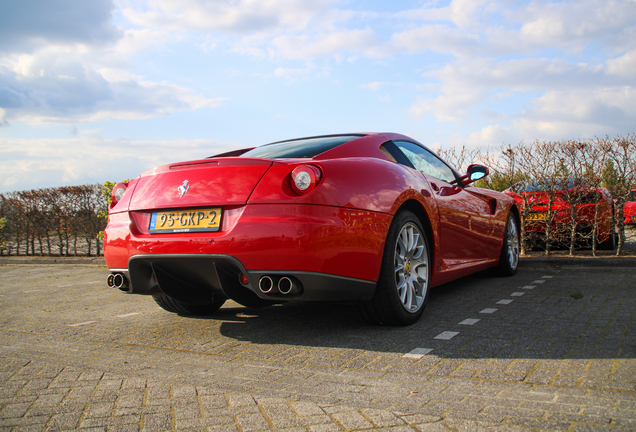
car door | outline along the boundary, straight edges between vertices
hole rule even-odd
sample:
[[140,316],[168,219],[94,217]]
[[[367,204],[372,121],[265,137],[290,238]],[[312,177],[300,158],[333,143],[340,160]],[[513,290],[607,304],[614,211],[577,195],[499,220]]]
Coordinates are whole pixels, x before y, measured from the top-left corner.
[[415,143],[404,141],[393,141],[416,170],[420,172],[430,185],[438,207],[440,236],[440,251],[442,259],[446,268],[492,258],[492,245],[488,244],[489,233],[482,232],[487,225],[486,220],[492,212],[489,200],[472,190],[477,188],[466,188],[459,182],[458,175],[443,161],[429,150]]

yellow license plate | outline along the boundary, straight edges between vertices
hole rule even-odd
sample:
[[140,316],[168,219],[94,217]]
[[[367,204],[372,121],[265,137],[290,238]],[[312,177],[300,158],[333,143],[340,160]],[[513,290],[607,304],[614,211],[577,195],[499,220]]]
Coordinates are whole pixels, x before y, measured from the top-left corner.
[[529,213],[526,219],[526,220],[531,221],[543,221],[547,218],[546,217],[545,213]]
[[150,220],[149,233],[168,233],[218,231],[220,227],[222,208],[208,208],[206,209],[184,210],[176,210],[157,212],[153,212]]

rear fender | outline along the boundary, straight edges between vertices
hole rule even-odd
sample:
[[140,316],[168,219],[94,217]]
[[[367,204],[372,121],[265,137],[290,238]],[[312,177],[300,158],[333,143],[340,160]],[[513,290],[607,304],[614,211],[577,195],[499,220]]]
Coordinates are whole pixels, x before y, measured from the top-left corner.
[[[262,178],[249,200],[249,204],[288,203],[299,203],[358,209],[389,214],[394,214],[405,199],[401,197],[404,192],[411,190],[416,192],[428,187],[412,175],[405,167],[386,160],[370,158],[350,158],[332,160],[276,162]],[[291,190],[291,172],[297,166],[303,164],[314,165],[322,171],[322,177],[316,189],[306,195],[299,196]]]

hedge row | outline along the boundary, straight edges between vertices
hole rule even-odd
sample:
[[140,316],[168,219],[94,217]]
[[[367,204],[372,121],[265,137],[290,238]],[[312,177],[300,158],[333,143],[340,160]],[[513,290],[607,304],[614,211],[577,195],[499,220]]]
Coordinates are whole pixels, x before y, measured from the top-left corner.
[[0,194],[0,255],[38,255],[59,256],[102,255],[101,234],[106,226],[108,202],[103,185],[89,185],[41,189]]

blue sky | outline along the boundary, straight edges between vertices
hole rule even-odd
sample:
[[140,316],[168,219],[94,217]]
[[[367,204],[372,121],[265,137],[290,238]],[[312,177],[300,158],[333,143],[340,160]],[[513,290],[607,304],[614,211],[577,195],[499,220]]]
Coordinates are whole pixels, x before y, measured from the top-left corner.
[[399,1],[315,0],[12,0],[0,2],[0,192],[132,178],[153,166],[294,137],[357,131],[389,131],[407,134],[430,146],[482,148],[540,140],[580,139],[636,133],[636,0],[519,1],[505,0]]

